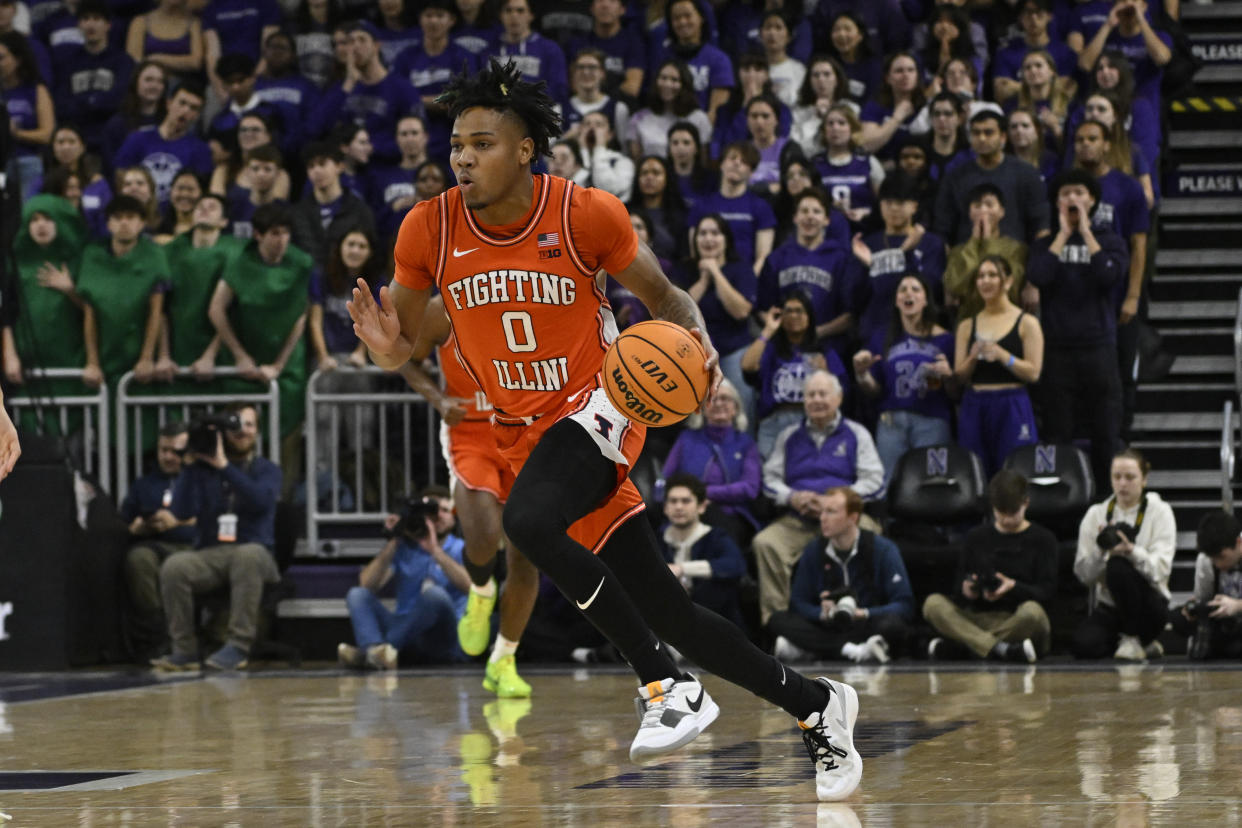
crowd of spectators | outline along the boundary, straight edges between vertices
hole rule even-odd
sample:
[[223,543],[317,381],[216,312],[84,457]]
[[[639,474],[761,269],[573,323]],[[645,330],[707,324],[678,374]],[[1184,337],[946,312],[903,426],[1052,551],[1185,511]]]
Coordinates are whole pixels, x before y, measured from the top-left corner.
[[[544,82],[560,107],[566,132],[536,168],[611,192],[628,204],[637,233],[700,306],[729,382],[700,425],[675,434],[653,501],[679,490],[668,516],[672,564],[688,582],[699,577],[697,508],[743,552],[759,582],[760,623],[781,616],[790,649],[888,658],[893,624],[860,624],[868,636],[806,638],[790,618],[791,573],[810,542],[854,543],[849,525],[862,525],[869,559],[885,550],[872,514],[903,452],[954,440],[978,453],[990,477],[1020,445],[1085,440],[1098,489],[1109,488],[1133,411],[1136,350],[1160,186],[1162,74],[1176,65],[1177,0],[1150,7],[1144,0],[770,0],[753,2],[570,0],[157,0],[0,0],[0,85],[13,141],[5,172],[23,201],[0,316],[4,380],[14,396],[32,384],[28,368],[81,368],[86,385],[112,387],[127,370],[150,387],[176,389],[178,370],[208,382],[217,366],[235,365],[243,379],[279,381],[282,437],[299,441],[306,379],[315,368],[346,374],[365,362],[344,306],[358,275],[378,289],[391,265],[392,241],[407,210],[451,186],[448,117],[435,98],[452,74],[495,57]],[[633,296],[611,283],[608,294],[621,328],[647,317]],[[870,595],[897,617],[915,612],[909,595]],[[1098,638],[1137,635],[1111,621]],[[997,514],[1018,514],[1011,485]],[[163,517],[135,534],[168,530]],[[864,620],[866,605],[844,603]]]

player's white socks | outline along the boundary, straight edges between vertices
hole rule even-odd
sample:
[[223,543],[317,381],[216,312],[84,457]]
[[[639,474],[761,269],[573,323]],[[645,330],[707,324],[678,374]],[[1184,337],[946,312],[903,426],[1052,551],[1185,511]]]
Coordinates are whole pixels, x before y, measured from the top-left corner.
[[510,641],[498,633],[489,659],[489,663],[494,663],[507,656],[515,654],[519,642]]

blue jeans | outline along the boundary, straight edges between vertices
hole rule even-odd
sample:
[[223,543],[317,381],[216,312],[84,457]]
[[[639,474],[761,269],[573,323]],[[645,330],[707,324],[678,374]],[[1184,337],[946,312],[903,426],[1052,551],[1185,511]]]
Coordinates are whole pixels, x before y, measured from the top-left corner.
[[348,591],[346,599],[357,645],[363,649],[382,643],[389,643],[398,650],[408,649],[430,661],[443,662],[462,661],[464,657],[457,643],[457,617],[453,603],[445,590],[438,586],[427,586],[421,593],[412,610],[406,613],[395,613],[387,609],[376,594],[361,586],[355,586]]
[[910,449],[952,442],[950,423],[943,419],[904,410],[882,411],[876,430],[876,448],[884,467],[886,483],[890,478],[901,456]]
[[777,438],[782,430],[790,426],[801,422],[804,416],[804,410],[800,407],[796,409],[780,409],[768,415],[759,422],[757,432],[757,447],[761,456],[762,460],[766,461],[772,452]]
[[44,168],[42,158],[38,155],[16,155],[11,160],[8,175],[19,174],[21,179],[21,195],[23,203],[38,193],[41,185]]

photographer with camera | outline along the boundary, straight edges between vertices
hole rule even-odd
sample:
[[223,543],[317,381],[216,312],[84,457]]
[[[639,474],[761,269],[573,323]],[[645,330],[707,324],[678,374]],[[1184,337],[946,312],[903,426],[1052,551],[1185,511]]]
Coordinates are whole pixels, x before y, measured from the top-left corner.
[[[345,667],[396,670],[400,650],[407,649],[428,662],[455,662],[465,658],[458,644],[457,623],[465,611],[471,580],[462,562],[465,540],[451,532],[455,525],[454,505],[448,488],[431,485],[404,506],[399,516],[390,514],[385,524],[389,539],[381,551],[360,572],[359,585],[350,589],[346,597],[356,644],[341,643],[338,647],[338,660]],[[378,594],[395,577],[396,607],[392,612],[382,604]]]
[[1110,474],[1114,496],[1089,508],[1080,525],[1077,553],[1074,564],[1075,576],[1090,589],[1090,612],[1074,633],[1072,651],[1077,658],[1106,658],[1111,652],[1114,658],[1136,662],[1163,655],[1163,648],[1156,639],[1165,626],[1170,594],[1168,584],[1176,543],[1176,524],[1172,508],[1155,493],[1145,489],[1151,466],[1137,449],[1126,449],[1113,456]]
[[923,616],[940,635],[928,644],[928,657],[935,660],[973,656],[1029,664],[1050,648],[1051,628],[1047,612],[1055,595],[1057,558],[1056,539],[1051,531],[1026,519],[1029,503],[1027,479],[1020,474],[1004,468],[993,477],[987,490],[994,520],[967,533],[954,582],[961,585],[953,597],[937,593],[928,596],[923,607]]
[[1233,515],[1219,510],[1204,516],[1197,529],[1197,546],[1200,551],[1196,560],[1193,598],[1183,606],[1170,611],[1169,617],[1175,631],[1190,637],[1188,644],[1188,657],[1195,661],[1219,658],[1242,658],[1242,524]]
[[195,549],[177,552],[166,559],[160,569],[160,585],[172,653],[151,661],[155,668],[170,671],[199,669],[194,606],[195,597],[227,586],[230,590],[228,641],[205,660],[208,667],[232,671],[246,667],[250,647],[254,640],[264,584],[280,580],[274,556],[275,515],[282,479],[280,467],[255,453],[259,437],[258,412],[252,405],[242,405],[224,414],[209,414],[190,425],[185,466],[174,489],[170,511],[178,520],[196,519]]

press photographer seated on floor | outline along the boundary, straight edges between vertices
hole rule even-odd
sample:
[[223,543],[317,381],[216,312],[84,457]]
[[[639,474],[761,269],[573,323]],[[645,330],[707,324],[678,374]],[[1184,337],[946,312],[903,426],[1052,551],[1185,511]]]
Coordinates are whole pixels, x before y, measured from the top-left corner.
[[[404,506],[400,515],[389,515],[385,527],[390,537],[382,549],[360,572],[359,585],[350,589],[346,597],[356,644],[340,643],[337,657],[344,667],[389,670],[397,668],[399,651],[407,650],[421,660],[439,663],[465,660],[458,643],[457,624],[465,611],[471,581],[463,564],[464,540],[452,532],[456,523],[454,505],[449,489],[431,485]],[[379,593],[395,577],[396,607],[394,612],[382,604]]]
[[1196,560],[1193,598],[1182,606],[1170,611],[1170,620],[1175,631],[1188,636],[1188,658],[1195,660],[1242,657],[1242,525],[1236,517],[1222,510],[1204,516],[1197,529],[1197,546],[1200,551]]
[[255,635],[264,584],[279,581],[279,572],[274,556],[276,507],[283,479],[279,466],[257,455],[258,411],[251,405],[242,405],[224,414],[210,415],[191,424],[187,453],[188,463],[175,486],[170,511],[179,520],[195,519],[197,532],[194,549],[173,553],[160,568],[160,585],[171,645],[171,654],[152,660],[152,666],[166,671],[195,670],[199,667],[194,605],[195,597],[228,586],[230,594],[227,642],[206,659],[206,666],[224,671],[245,668]]

